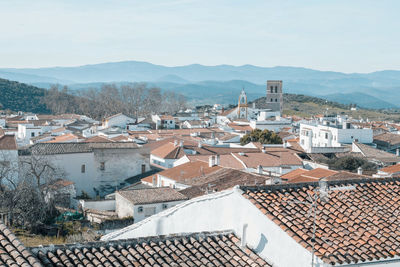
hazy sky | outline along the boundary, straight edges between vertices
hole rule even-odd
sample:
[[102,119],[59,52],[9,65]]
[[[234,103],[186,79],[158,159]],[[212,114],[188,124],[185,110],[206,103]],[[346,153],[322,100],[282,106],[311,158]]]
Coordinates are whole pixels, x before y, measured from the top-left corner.
[[162,0],[158,1],[148,0],[0,0],[0,67],[23,67],[70,66],[115,61],[136,60],[171,66],[197,63],[208,65],[228,64],[237,65],[250,64],[262,66],[300,66],[323,70],[332,70],[346,72],[367,72],[385,69],[400,69],[400,1],[370,0],[295,0],[291,1],[249,0],[238,1],[234,0]]

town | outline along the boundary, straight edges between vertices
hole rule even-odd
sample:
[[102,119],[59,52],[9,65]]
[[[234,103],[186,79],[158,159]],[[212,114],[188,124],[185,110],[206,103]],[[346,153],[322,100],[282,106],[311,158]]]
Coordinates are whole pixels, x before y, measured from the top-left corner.
[[0,0],[0,267],[369,267],[400,267],[400,1],[292,0],[279,1],[141,0]]
[[[325,113],[308,117],[284,115],[284,80],[267,80],[262,101],[248,102],[245,89],[238,95],[238,104],[229,109],[219,104],[194,108],[186,107],[173,113],[162,113],[141,117],[134,109],[128,114],[118,113],[97,120],[85,114],[44,114],[4,112],[0,119],[1,245],[0,263],[39,266],[65,266],[103,262],[136,262],[140,264],[191,265],[258,266],[306,266],[312,257],[320,266],[364,262],[384,264],[396,255],[398,213],[397,202],[400,185],[400,124],[387,121],[371,121],[366,118],[354,118],[346,114]],[[33,246],[27,250],[8,228],[15,230],[18,236]],[[296,258],[284,257],[287,252],[280,249],[283,244]]]

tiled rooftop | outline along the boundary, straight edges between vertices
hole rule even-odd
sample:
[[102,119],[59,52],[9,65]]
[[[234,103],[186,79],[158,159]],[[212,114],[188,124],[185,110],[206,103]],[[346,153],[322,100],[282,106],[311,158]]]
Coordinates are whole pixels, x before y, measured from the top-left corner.
[[[329,181],[329,202],[323,202],[319,200],[317,204],[316,223],[315,255],[326,263],[334,265],[365,262],[386,259],[400,256],[400,178],[390,179],[369,179],[341,181]],[[308,194],[313,195],[319,183],[296,184],[256,187],[241,187],[244,196],[248,199],[263,213],[302,246],[311,252],[312,248],[313,218],[310,214],[310,206],[298,202],[309,202]]]
[[143,238],[103,242],[95,242],[84,244],[32,248],[32,250],[35,254],[45,266],[111,266],[196,266],[271,266],[248,248],[240,248],[240,240],[231,232],[202,232],[204,233],[186,234]]
[[1,136],[0,134],[0,150],[16,150],[17,148],[16,140],[14,135],[5,135]]
[[143,188],[139,189],[121,190],[117,192],[119,194],[129,201],[134,205],[143,204],[157,203],[175,201],[185,200],[189,199],[186,196],[174,189],[169,187],[157,187],[153,188]]
[[35,267],[40,267],[42,266],[36,258],[32,254],[16,237],[4,224],[0,223],[0,266],[4,266],[19,267],[19,266],[26,267],[34,266]]

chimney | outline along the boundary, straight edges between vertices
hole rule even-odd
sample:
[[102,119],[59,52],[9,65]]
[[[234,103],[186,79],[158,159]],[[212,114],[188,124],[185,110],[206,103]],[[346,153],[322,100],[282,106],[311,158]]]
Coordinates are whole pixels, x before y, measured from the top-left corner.
[[258,165],[257,168],[257,173],[259,174],[263,174],[263,169],[261,165]]
[[215,155],[215,165],[217,165],[217,167],[220,163],[220,155]]
[[201,142],[199,140],[198,144],[198,148],[201,148],[202,146]]
[[246,247],[247,230],[248,224],[244,224],[242,230],[241,245],[241,247],[242,249]]
[[283,148],[287,148],[287,142],[285,141],[283,141]]
[[178,141],[176,140],[174,140],[174,146],[177,146],[178,145]]
[[363,175],[363,171],[362,167],[359,167],[357,170],[357,174],[359,175]]
[[213,167],[214,165],[214,156],[209,156],[209,167]]
[[266,152],[266,150],[265,149],[260,150],[263,151],[261,152],[265,154]]
[[398,147],[396,150],[396,156],[400,156],[400,149]]
[[180,147],[183,147],[183,141],[181,139],[179,146],[180,144]]

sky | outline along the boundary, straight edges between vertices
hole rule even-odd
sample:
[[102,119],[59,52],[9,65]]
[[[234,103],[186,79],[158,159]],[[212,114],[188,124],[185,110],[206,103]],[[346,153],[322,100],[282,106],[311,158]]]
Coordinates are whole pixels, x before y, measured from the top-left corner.
[[71,66],[131,60],[144,61],[167,66],[173,66],[193,64],[214,65],[226,64],[235,65],[249,64],[266,67],[281,66],[294,66],[344,72],[369,72],[387,69],[400,70],[400,1],[396,0],[258,0],[63,0],[0,0],[0,68]]

